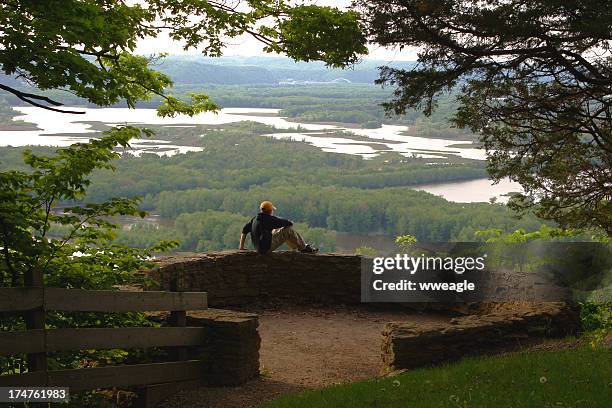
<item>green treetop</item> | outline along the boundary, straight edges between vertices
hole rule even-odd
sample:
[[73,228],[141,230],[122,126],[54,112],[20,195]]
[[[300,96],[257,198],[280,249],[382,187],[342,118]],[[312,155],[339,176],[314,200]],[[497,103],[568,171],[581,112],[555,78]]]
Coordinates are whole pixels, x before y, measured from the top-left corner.
[[[192,93],[190,101],[181,101],[165,91],[172,85],[171,78],[151,68],[151,59],[133,53],[139,40],[166,31],[172,40],[183,41],[185,49],[199,49],[204,55],[220,56],[227,40],[245,34],[250,34],[265,44],[265,51],[285,54],[297,60],[321,60],[334,67],[344,67],[357,62],[360,54],[366,53],[365,40],[356,13],[333,8],[308,5],[291,6],[280,0],[249,0],[233,2],[201,0],[146,0],[135,2],[116,0],[5,0],[0,5],[0,66],[4,73],[24,80],[41,90],[64,89],[97,105],[107,106],[124,100],[130,108],[156,94],[165,101],[158,109],[160,115],[169,116],[181,113],[190,115],[218,108],[206,95]],[[20,88],[0,83],[0,89],[13,94],[27,103],[55,111],[78,113],[61,108],[59,103],[39,94],[26,92]]]
[[400,114],[411,108],[419,108],[429,115],[435,107],[437,98],[443,93],[458,91],[459,108],[454,120],[455,124],[481,134],[489,155],[489,171],[495,180],[508,177],[521,183],[525,191],[509,204],[518,210],[535,207],[541,217],[554,220],[564,227],[597,227],[612,236],[612,5],[609,0],[507,0],[468,1],[464,0],[357,0],[358,9],[363,13],[369,41],[384,46],[420,46],[417,66],[411,70],[382,68],[380,83],[395,86],[395,99],[386,104],[387,110]]

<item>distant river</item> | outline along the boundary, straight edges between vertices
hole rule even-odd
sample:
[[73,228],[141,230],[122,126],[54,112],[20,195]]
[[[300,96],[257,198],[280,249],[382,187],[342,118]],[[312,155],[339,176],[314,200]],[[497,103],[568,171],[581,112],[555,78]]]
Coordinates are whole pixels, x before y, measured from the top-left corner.
[[492,198],[496,198],[496,201],[506,203],[509,198],[506,194],[510,192],[518,192],[522,191],[520,184],[507,180],[503,180],[494,185],[490,179],[477,179],[473,180],[415,186],[414,189],[425,191],[435,195],[439,195],[449,201],[462,203],[479,202],[487,202]]
[[[102,108],[99,109],[72,108],[86,113],[81,115],[62,114],[34,107],[13,107],[23,115],[14,118],[35,124],[39,130],[30,131],[10,130],[0,131],[0,146],[46,145],[51,146],[66,146],[72,143],[86,141],[89,133],[95,132],[90,122],[97,122],[107,125],[129,124],[192,127],[199,125],[219,125],[243,121],[253,121],[273,126],[280,129],[296,131],[266,135],[278,138],[288,138],[309,143],[325,151],[358,155],[368,158],[375,156],[385,151],[395,151],[408,157],[415,156],[427,158],[445,158],[445,155],[454,155],[472,159],[485,160],[485,154],[480,148],[457,148],[452,145],[472,143],[468,141],[433,139],[406,135],[410,128],[406,126],[383,125],[380,129],[354,129],[331,124],[299,123],[277,115],[280,109],[242,108],[224,108],[218,113],[204,113],[191,117],[182,115],[172,118],[160,118],[154,109]],[[135,143],[141,148],[163,148],[166,154],[174,154],[185,151],[188,146],[169,146],[170,142],[146,139]],[[355,133],[355,140],[348,135],[340,137],[330,137],[328,132],[345,131]]]
[[[384,125],[378,129],[355,129],[333,124],[297,123],[279,115],[279,109],[244,108],[226,108],[217,113],[204,113],[191,117],[182,115],[172,118],[160,118],[153,109],[102,108],[98,109],[72,108],[86,112],[81,115],[62,114],[34,107],[14,107],[21,115],[16,118],[36,125],[37,130],[0,130],[0,146],[22,146],[29,145],[52,146],[67,146],[73,143],[88,141],[95,131],[91,124],[96,122],[107,125],[133,124],[140,125],[161,125],[171,127],[194,127],[198,125],[219,125],[243,121],[253,121],[291,131],[266,135],[276,138],[292,139],[311,144],[327,152],[351,154],[371,158],[387,151],[393,151],[408,157],[443,159],[450,155],[471,159],[483,160],[487,157],[482,149],[468,147],[471,141],[463,141],[409,136],[410,129],[406,126]],[[489,179],[421,186],[416,188],[442,196],[451,201],[464,202],[487,201],[510,191],[517,191],[516,185],[505,183],[492,187]],[[167,140],[139,139],[131,142],[133,149],[129,152],[138,156],[144,152],[162,155],[170,155],[202,150],[202,147],[175,144]],[[353,132],[354,138],[347,134],[337,137],[328,134],[335,131]]]

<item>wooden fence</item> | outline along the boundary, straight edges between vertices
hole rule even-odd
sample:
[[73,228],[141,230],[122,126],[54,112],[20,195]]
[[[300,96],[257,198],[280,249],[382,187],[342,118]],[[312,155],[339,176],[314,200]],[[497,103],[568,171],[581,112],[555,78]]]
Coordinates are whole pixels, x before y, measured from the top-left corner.
[[[7,375],[0,376],[0,386],[56,386],[69,387],[71,391],[116,387],[144,386],[145,394],[150,391],[158,396],[142,396],[139,406],[152,406],[162,394],[161,389],[179,390],[182,384],[199,384],[205,376],[204,361],[186,360],[187,347],[203,346],[206,341],[206,329],[199,327],[186,327],[186,311],[207,309],[207,294],[203,292],[164,292],[98,291],[31,286],[19,288],[0,288],[0,312],[19,312],[25,315],[27,331],[0,332],[0,355],[27,354],[28,372],[23,374]],[[47,370],[46,352],[96,349],[122,349],[172,346],[172,361],[168,362],[62,370]],[[45,311],[116,312],[171,311],[170,325],[174,327],[85,328],[45,329]]]

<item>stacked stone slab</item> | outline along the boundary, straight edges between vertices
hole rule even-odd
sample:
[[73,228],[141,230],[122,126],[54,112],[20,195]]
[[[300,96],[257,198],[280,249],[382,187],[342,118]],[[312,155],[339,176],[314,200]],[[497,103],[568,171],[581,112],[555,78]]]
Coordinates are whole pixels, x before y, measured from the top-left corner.
[[[263,256],[251,251],[226,251],[193,256],[173,256],[158,260],[159,267],[148,272],[149,277],[160,284],[160,290],[207,291],[209,305],[213,307],[229,307],[271,300],[276,301],[290,301],[296,303],[319,303],[353,305],[361,304],[361,273],[362,257],[354,255],[326,254],[311,255],[294,252],[276,252]],[[371,308],[382,306],[415,311],[434,311],[457,314],[471,313],[479,306],[456,303],[411,303],[386,304],[370,303]]]
[[206,343],[202,348],[194,349],[190,358],[203,360],[209,362],[206,375],[207,384],[218,386],[230,386],[239,385],[259,375],[259,359],[260,337],[257,330],[258,324],[257,314],[244,313],[217,309],[209,309],[205,311],[189,312],[187,316],[187,325],[207,328]]
[[393,322],[387,324],[383,332],[382,356],[385,372],[429,366],[458,360],[465,357],[490,354],[515,349],[528,344],[535,339],[566,336],[579,330],[577,313],[563,303],[546,303],[526,303],[488,304],[496,312],[487,314],[463,316],[452,319],[449,324],[439,324],[434,326],[422,327],[413,324]]
[[331,254],[310,255],[293,252],[279,252],[262,256],[252,251],[229,251],[204,254],[193,257],[171,257],[160,260],[158,269],[149,272],[149,276],[161,284],[161,290],[168,290],[175,278],[177,283],[177,291],[207,291],[209,306],[222,307],[247,304],[256,301],[269,299],[278,300],[286,299],[353,304],[360,303],[360,257]]

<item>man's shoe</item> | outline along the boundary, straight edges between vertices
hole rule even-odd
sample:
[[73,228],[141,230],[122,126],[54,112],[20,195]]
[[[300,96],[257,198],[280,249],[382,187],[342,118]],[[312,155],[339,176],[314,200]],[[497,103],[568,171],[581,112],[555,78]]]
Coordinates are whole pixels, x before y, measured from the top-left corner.
[[313,254],[318,252],[318,248],[314,247],[309,244],[307,244],[304,248],[299,251],[302,253],[311,253]]

